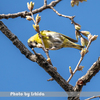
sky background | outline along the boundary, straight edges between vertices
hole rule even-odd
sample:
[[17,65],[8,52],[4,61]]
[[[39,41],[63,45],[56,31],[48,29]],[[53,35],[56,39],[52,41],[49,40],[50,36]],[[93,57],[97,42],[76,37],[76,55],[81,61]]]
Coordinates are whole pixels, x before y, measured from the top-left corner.
[[[13,92],[11,91],[18,92],[49,92],[63,92],[64,90],[60,87],[56,81],[49,82],[46,80],[52,77],[47,73],[36,63],[29,60],[23,55],[20,52],[4,34],[0,31],[0,92]],[[72,16],[75,15],[75,22],[79,23],[81,26],[81,30],[87,31],[91,31],[89,32],[94,35],[98,35],[98,36],[97,40],[92,43],[89,49],[89,50],[88,54],[86,54],[81,64],[81,65],[85,66],[84,67],[83,71],[78,71],[71,80],[70,84],[74,86],[79,78],[84,75],[85,75],[87,71],[91,66],[97,60],[100,55],[100,44],[99,46],[100,40],[100,35],[99,37],[100,31],[100,0],[87,0],[87,2],[80,3],[79,6],[71,7],[70,2],[70,0],[62,0],[61,2],[57,4],[55,8],[59,13]],[[54,12],[51,9],[47,9],[38,14],[41,16],[40,26],[40,30],[49,30],[54,31],[65,34],[66,35],[74,39],[75,39],[75,30],[74,26],[69,19],[64,18],[59,16]],[[52,51],[50,51],[50,55],[53,65],[57,67],[57,70],[64,79],[66,80],[68,79],[70,75],[69,70],[69,66],[71,66],[73,71],[80,58],[80,55],[79,50],[70,48],[63,48],[63,49]],[[10,29],[12,33],[16,35],[23,44],[31,51],[31,50],[28,46],[27,41],[32,35],[36,34],[36,33],[32,26],[33,22],[31,21],[27,21],[26,19],[18,17],[19,18],[11,19],[2,19],[3,23]],[[0,3],[0,14],[6,14],[11,13],[11,14],[24,11],[28,11],[27,6],[27,2],[30,2],[30,0],[1,0]],[[90,82],[86,84],[87,85],[83,87],[82,91],[87,92],[100,92],[100,72],[98,72],[91,80]],[[66,97],[30,97],[28,100],[59,100],[66,100]],[[4,97],[6,98],[1,98],[1,100],[27,100],[27,98],[28,97],[13,97],[15,98],[9,97],[10,98]],[[34,9],[36,9],[42,6],[44,0],[34,0],[35,4]],[[46,56],[43,50],[36,48],[36,52],[42,54],[46,59]],[[49,5],[52,0],[47,0]],[[97,98],[93,100],[98,100],[98,98]],[[80,44],[80,40],[78,43]],[[81,98],[81,100],[85,99]],[[34,18],[36,15],[35,13]]]

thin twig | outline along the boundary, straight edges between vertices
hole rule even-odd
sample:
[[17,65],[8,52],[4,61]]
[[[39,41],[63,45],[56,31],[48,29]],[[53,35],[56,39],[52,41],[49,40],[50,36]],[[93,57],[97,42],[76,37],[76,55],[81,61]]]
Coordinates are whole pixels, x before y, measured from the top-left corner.
[[86,99],[84,100],[88,100],[92,99],[97,98],[99,97],[100,99],[100,95],[96,96],[94,96]]
[[74,20],[75,16],[69,16],[61,14],[56,10],[55,11],[54,7],[50,6],[51,9],[58,15],[63,17],[68,18],[71,20],[71,24],[74,24],[75,26],[76,22]]
[[67,81],[68,83],[71,79],[76,72],[80,64],[83,59],[83,57],[81,57],[74,71],[73,70],[73,75],[71,74],[68,80]]
[[45,43],[44,45],[43,37],[40,32],[40,30],[38,33],[40,38],[41,38],[42,43],[43,47],[42,48],[46,54],[48,60],[49,59],[50,60],[50,61],[49,61],[52,66],[54,64],[52,64],[49,54],[49,50],[45,48]]
[[50,6],[50,7],[57,15],[67,18],[71,19],[75,17],[76,16],[69,16],[61,14],[56,10],[55,11],[54,7]]
[[37,54],[34,49],[33,47],[32,50],[33,51],[36,56]]
[[[40,30],[38,30],[38,34],[41,39],[42,43],[42,48],[46,54],[47,58],[48,59],[49,59],[50,64],[53,65],[50,58],[49,54],[49,50],[46,49],[45,46],[43,39],[43,37],[40,32]],[[32,19],[36,26],[38,23],[35,21],[32,11],[30,11],[31,13]],[[35,54],[37,54],[33,48],[32,49]]]
[[70,22],[75,25],[76,23],[74,20],[75,16],[69,16],[61,14],[56,10],[55,10],[53,6],[50,6],[51,9],[58,15],[63,17],[68,18],[72,21]]
[[[43,50],[46,51],[46,49],[43,41],[43,37],[40,32],[40,30],[38,33],[40,38],[41,38],[42,43],[43,47]],[[37,23],[34,18],[32,11],[30,11],[31,13],[32,19],[35,24],[36,26],[37,24]]]
[[[46,49],[43,41],[43,37],[40,32],[41,31],[38,32],[40,39],[41,37],[42,45],[43,45],[42,49],[46,52]],[[32,11],[30,11],[31,13],[32,19],[35,24],[36,26],[37,24],[37,23],[34,18]]]
[[[42,49],[45,51],[46,51],[45,44],[44,46],[43,38],[40,32],[41,31],[38,32],[40,39],[41,37],[42,45],[43,45]],[[34,18],[32,11],[30,11],[31,13],[32,19],[35,24],[36,26],[37,24]]]
[[[78,69],[80,64],[82,61],[85,55],[83,56],[81,56],[81,57],[74,71],[73,70],[73,75],[70,75],[69,79],[66,81],[69,82]],[[90,40],[92,39],[90,39],[86,48],[86,52],[87,52],[90,45],[92,41]],[[86,54],[86,53],[85,52],[85,54]]]
[[30,11],[31,13],[32,19],[35,24],[36,24],[36,22],[33,15],[32,11]]
[[44,4],[46,7],[47,3],[47,0],[44,0]]

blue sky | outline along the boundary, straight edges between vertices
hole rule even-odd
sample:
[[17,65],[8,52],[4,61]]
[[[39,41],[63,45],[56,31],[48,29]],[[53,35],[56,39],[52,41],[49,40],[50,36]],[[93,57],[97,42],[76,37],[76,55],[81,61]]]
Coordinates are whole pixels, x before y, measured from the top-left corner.
[[[16,91],[14,92],[23,91],[21,92],[25,91],[32,92],[30,91],[38,92],[36,91],[45,92],[60,92],[64,91],[57,83],[56,81],[48,82],[47,79],[51,78],[38,64],[29,60],[23,55],[20,52],[4,34],[0,31],[0,92],[9,92]],[[75,15],[75,22],[79,23],[81,26],[81,30],[87,31],[91,31],[89,32],[94,35],[98,35],[98,36],[97,40],[92,43],[89,49],[89,51],[84,58],[81,64],[85,67],[82,71],[77,72],[70,82],[73,86],[74,86],[76,82],[80,77],[84,75],[93,63],[97,60],[100,55],[99,48],[100,50],[100,44],[99,46],[100,39],[99,35],[100,23],[100,9],[99,11],[100,5],[100,0],[87,0],[87,2],[80,3],[79,6],[71,7],[70,2],[70,0],[64,0],[57,4],[55,8],[59,13],[72,16]],[[62,17],[60,17],[56,14],[50,9],[47,9],[42,12],[38,14],[41,16],[40,29],[41,30],[50,30],[65,34],[66,35],[74,39],[75,39],[75,32],[74,25],[72,25],[70,20]],[[80,54],[78,50],[70,48],[63,48],[63,49],[52,51],[50,51],[50,55],[53,65],[57,67],[57,69],[61,76],[67,80],[70,76],[69,71],[69,66],[71,66],[73,71],[79,60],[80,56]],[[11,31],[13,33],[20,39],[27,48],[31,51],[27,44],[27,40],[33,35],[36,34],[32,26],[33,22],[28,21],[25,19],[18,17],[19,18],[11,19],[1,19],[4,23]],[[30,2],[30,0],[2,0],[0,3],[0,14],[16,13],[19,12],[28,10],[27,7],[27,2]],[[83,87],[82,91],[100,91],[100,83],[99,76],[100,72],[99,71],[97,75],[92,78],[92,80]],[[36,97],[35,100],[65,100],[67,99],[64,97],[60,98],[56,97],[45,98],[41,97]],[[42,6],[44,0],[34,0],[35,4],[34,9],[36,9]],[[37,48],[35,49],[37,53],[41,53],[45,58],[46,56],[43,50]],[[9,100],[26,100],[28,99],[26,98],[19,98],[21,97],[15,98],[11,98],[10,96]],[[49,4],[53,0],[47,0]],[[27,100],[33,100],[32,96]],[[8,100],[8,98],[2,98],[2,100]],[[80,40],[79,43],[80,45]]]

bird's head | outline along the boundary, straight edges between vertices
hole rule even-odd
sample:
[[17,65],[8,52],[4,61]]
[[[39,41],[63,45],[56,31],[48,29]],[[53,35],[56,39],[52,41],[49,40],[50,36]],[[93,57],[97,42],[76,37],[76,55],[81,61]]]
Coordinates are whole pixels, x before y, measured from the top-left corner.
[[39,34],[35,34],[35,35],[29,38],[28,41],[28,45],[30,48],[34,48],[38,46],[40,44],[42,44],[41,40],[38,35]]

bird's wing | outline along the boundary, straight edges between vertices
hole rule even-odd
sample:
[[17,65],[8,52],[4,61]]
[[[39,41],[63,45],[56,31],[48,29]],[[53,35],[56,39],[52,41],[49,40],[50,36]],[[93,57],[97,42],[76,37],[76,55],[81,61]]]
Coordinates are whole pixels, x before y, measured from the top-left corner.
[[63,36],[73,42],[78,42],[78,40],[73,39],[67,36],[62,34]]
[[78,42],[78,40],[73,39],[63,34],[57,32],[46,30],[45,29],[46,35],[49,35],[54,34],[55,36],[55,32],[57,34],[59,34],[63,36],[73,42]]

